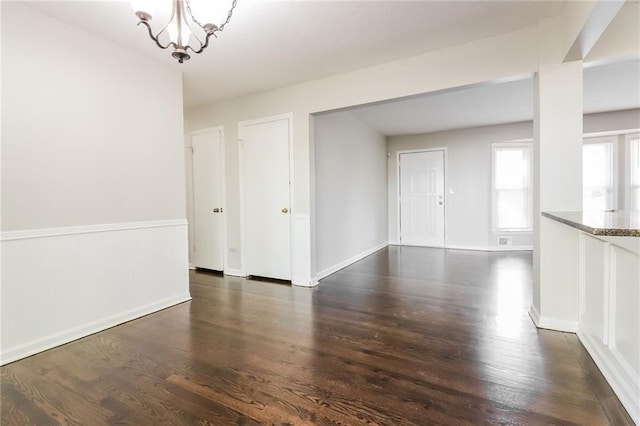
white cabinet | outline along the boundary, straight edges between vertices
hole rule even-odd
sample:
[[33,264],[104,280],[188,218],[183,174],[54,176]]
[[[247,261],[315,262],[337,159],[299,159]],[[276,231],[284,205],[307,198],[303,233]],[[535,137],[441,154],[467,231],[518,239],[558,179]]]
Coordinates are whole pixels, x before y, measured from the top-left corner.
[[640,418],[640,239],[628,237],[596,237],[582,232],[580,238],[580,314],[578,336],[634,420],[638,422]]
[[608,250],[607,243],[582,233],[581,238],[581,264],[582,268],[581,281],[580,315],[579,328],[585,334],[607,344],[608,332],[608,293],[603,285],[607,282],[608,266]]

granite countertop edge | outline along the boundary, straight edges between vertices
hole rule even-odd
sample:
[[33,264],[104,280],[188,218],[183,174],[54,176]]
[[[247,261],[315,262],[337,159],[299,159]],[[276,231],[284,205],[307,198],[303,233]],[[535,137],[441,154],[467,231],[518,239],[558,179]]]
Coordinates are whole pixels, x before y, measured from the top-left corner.
[[556,212],[542,212],[541,215],[548,218],[580,230],[595,236],[610,236],[633,237],[640,237],[640,229],[626,228],[613,228],[605,227],[607,228],[593,227],[589,226],[583,223],[578,222],[553,214]]

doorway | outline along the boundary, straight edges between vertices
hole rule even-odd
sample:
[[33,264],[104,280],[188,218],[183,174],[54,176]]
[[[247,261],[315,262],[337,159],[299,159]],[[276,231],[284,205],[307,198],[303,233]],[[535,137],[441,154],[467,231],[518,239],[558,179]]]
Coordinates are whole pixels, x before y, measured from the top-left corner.
[[243,257],[244,271],[247,276],[256,276],[291,281],[291,183],[291,136],[292,116],[288,114],[239,123],[240,148],[241,202],[241,238],[243,242]]
[[445,247],[445,161],[446,149],[440,149],[413,151],[403,151],[398,153],[398,166],[399,233],[400,245],[440,247]]

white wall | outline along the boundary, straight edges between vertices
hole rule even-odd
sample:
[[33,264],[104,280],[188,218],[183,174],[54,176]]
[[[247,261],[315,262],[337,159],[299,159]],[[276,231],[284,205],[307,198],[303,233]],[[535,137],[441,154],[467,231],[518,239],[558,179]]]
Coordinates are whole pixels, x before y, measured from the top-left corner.
[[512,246],[521,247],[532,247],[532,233],[493,234],[491,230],[491,143],[532,138],[532,122],[478,127],[426,134],[388,137],[388,149],[391,155],[388,159],[389,227],[389,238],[391,242],[398,243],[397,164],[397,151],[447,147],[447,156],[445,190],[446,246],[451,247],[486,250],[498,247],[498,237],[502,235],[512,236]]
[[626,110],[598,113],[586,115],[583,120],[583,130],[585,134],[604,132],[612,132],[640,129],[640,109],[629,109],[631,110]]
[[187,263],[181,74],[173,70],[17,3],[2,2],[2,329],[1,356],[4,363],[135,317],[189,299]]
[[[2,197],[2,230],[12,230],[178,218],[185,218],[184,191],[184,167],[176,162],[184,157],[182,146],[182,94],[180,74],[96,37],[17,4],[3,2],[2,89],[3,112],[2,129]],[[30,27],[47,29],[46,37],[25,27],[24,22],[31,22]]]
[[386,138],[356,118],[349,111],[317,115],[314,120],[315,188],[316,263],[319,277],[323,277],[375,250],[387,244],[387,163]]

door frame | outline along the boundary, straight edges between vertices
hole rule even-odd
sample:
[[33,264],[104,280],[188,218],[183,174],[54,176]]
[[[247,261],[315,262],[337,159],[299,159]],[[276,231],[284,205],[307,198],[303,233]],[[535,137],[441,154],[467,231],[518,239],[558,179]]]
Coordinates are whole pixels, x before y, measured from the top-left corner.
[[[195,198],[194,185],[193,160],[193,154],[192,137],[198,135],[219,131],[221,140],[220,154],[221,158],[220,165],[221,163],[221,206],[223,210],[222,219],[222,243],[223,251],[222,256],[223,272],[228,269],[227,258],[227,208],[226,185],[226,152],[224,126],[220,125],[216,126],[193,130],[188,133],[189,138],[187,148],[187,152],[189,156],[189,161],[187,161],[188,173],[187,179],[188,185],[188,195],[189,214],[188,219],[190,224],[194,224],[194,202]],[[193,225],[189,225],[189,257],[191,260],[192,249],[195,241]],[[190,269],[196,268],[190,263]]]
[[288,123],[289,170],[289,205],[290,251],[290,275],[293,282],[294,261],[293,245],[294,235],[293,219],[294,199],[294,164],[293,141],[293,113],[284,113],[250,120],[246,120],[238,122],[238,141],[239,175],[240,226],[240,235],[241,251],[240,255],[241,265],[241,276],[247,276],[246,265],[246,233],[245,220],[246,216],[245,211],[245,178],[244,155],[244,145],[243,132],[244,127],[286,119]]
[[422,153],[426,152],[443,151],[443,175],[444,180],[443,184],[444,188],[444,224],[444,237],[442,249],[447,247],[447,219],[448,197],[447,191],[448,173],[448,154],[447,147],[437,147],[435,148],[412,149],[408,150],[400,150],[396,152],[396,183],[396,230],[398,238],[398,244],[402,246],[401,229],[401,200],[400,191],[401,187],[400,164],[400,154]]

